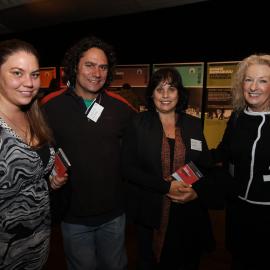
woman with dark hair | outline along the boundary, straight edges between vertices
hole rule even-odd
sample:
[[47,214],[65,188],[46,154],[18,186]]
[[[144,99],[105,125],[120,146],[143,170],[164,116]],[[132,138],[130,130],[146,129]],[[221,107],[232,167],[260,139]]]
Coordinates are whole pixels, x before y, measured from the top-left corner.
[[136,115],[123,142],[123,173],[128,183],[128,204],[127,215],[138,226],[138,269],[170,269],[193,270],[198,269],[201,254],[204,250],[213,248],[214,242],[207,210],[202,204],[200,196],[201,185],[205,180],[205,176],[192,185],[179,181],[173,180],[171,175],[180,167],[192,161],[197,165],[204,174],[206,169],[211,166],[210,155],[203,134],[200,119],[188,115],[183,111],[187,108],[188,98],[187,90],[183,87],[181,76],[175,68],[163,68],[154,72],[147,88],[148,111]]
[[[47,180],[54,162],[54,150],[50,145],[52,141],[51,134],[41,114],[36,96],[40,85],[38,54],[31,44],[23,41],[14,39],[0,42],[0,269],[36,269],[42,269],[48,255],[50,231],[50,214],[49,191]],[[61,186],[65,181],[67,177],[61,177],[53,176],[51,180],[51,187],[55,189]]]

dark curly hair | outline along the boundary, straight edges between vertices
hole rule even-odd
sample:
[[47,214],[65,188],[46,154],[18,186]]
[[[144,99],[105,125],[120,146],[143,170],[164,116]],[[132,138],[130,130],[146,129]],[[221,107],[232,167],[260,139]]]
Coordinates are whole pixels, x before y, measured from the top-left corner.
[[148,85],[146,91],[146,99],[148,107],[148,109],[154,111],[156,110],[154,102],[152,97],[155,89],[160,83],[164,81],[168,81],[171,85],[177,89],[179,98],[178,102],[176,106],[176,112],[180,112],[185,110],[186,108],[187,110],[188,100],[188,93],[187,89],[183,86],[182,79],[181,75],[180,74],[177,70],[176,68],[168,67],[164,68],[161,68],[154,72],[151,77]]
[[69,49],[67,51],[64,57],[62,64],[64,72],[63,79],[63,83],[68,83],[74,87],[76,80],[76,68],[78,64],[84,53],[88,50],[92,48],[97,48],[102,50],[105,54],[108,60],[108,75],[105,83],[103,87],[104,88],[108,87],[111,82],[113,78],[113,71],[116,64],[116,58],[115,53],[113,47],[102,40],[94,36],[84,38],[79,41]]

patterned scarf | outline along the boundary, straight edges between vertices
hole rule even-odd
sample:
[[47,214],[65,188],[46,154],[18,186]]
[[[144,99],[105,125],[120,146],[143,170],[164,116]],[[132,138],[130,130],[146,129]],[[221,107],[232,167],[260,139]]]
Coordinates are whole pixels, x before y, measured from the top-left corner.
[[[161,253],[165,238],[169,217],[171,201],[165,194],[163,198],[161,221],[159,229],[155,230],[154,231],[153,248],[155,256],[157,263],[159,263]],[[175,135],[174,157],[173,164],[173,171],[176,171],[180,166],[184,165],[185,159],[185,146],[182,139],[181,134],[180,128],[176,126]],[[170,166],[171,163],[170,158],[170,147],[167,139],[165,133],[163,133],[162,145],[162,149],[161,156],[163,176],[165,181],[172,181],[170,180],[165,180],[169,176],[171,175]]]

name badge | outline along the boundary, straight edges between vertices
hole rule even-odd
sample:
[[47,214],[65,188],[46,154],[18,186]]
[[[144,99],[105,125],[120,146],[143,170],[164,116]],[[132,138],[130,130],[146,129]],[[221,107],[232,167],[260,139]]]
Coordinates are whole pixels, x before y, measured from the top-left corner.
[[194,150],[198,151],[202,151],[202,141],[194,139],[191,139],[191,149]]
[[95,122],[97,122],[97,121],[99,118],[104,108],[104,107],[97,103],[94,103],[94,104],[90,110],[87,115],[87,118]]
[[270,180],[270,175],[263,175],[263,178],[264,182],[269,182]]

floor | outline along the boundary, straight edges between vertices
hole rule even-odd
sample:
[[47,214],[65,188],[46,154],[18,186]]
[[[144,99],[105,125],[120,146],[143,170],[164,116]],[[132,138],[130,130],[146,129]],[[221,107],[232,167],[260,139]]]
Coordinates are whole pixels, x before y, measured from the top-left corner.
[[[211,211],[210,213],[214,231],[217,243],[217,248],[213,253],[205,255],[202,259],[201,264],[200,270],[229,270],[230,257],[228,253],[224,248],[224,211]],[[52,235],[51,246],[49,258],[44,270],[53,270],[55,269],[60,270],[67,270],[65,262],[60,229],[57,225],[53,227]],[[127,228],[127,249],[129,264],[129,270],[135,270],[136,250],[136,243],[135,239],[134,228],[131,226]]]

